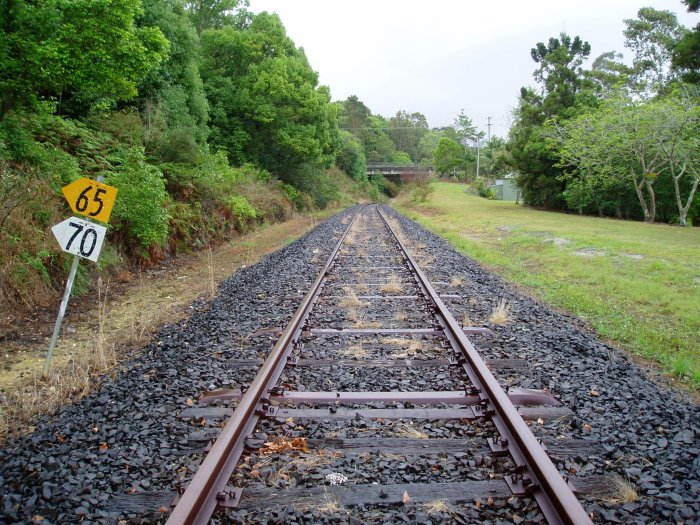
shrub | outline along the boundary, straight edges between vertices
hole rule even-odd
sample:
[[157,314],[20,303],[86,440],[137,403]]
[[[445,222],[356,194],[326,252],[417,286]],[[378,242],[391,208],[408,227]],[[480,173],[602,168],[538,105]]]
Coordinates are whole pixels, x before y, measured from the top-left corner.
[[227,200],[227,204],[239,228],[243,230],[253,221],[258,217],[258,211],[250,204],[246,198],[240,195],[232,194]]
[[384,179],[382,190],[388,197],[393,198],[397,196],[400,192],[400,186],[394,182]]
[[168,232],[168,215],[165,206],[167,194],[165,190],[165,182],[162,172],[156,167],[146,164],[142,148],[132,147],[120,147],[109,158],[114,170],[104,172],[106,182],[115,186],[119,189],[113,212],[112,224],[122,239],[135,251],[136,247],[141,246],[140,257],[146,257],[144,250],[164,242]]

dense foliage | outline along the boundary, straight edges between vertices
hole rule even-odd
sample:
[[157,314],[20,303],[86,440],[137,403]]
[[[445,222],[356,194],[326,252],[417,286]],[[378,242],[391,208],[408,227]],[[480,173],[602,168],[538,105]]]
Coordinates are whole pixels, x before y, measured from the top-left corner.
[[[110,240],[99,265],[114,268],[153,263],[166,255],[208,245],[264,221],[284,220],[296,209],[327,205],[340,199],[337,173],[326,172],[337,160],[360,185],[367,184],[363,152],[359,144],[339,135],[336,107],[302,52],[288,37],[277,15],[248,13],[246,0],[45,0],[0,0],[0,189],[0,241],[4,248],[0,263],[0,299],[5,305],[23,302],[29,307],[58,294],[69,261],[54,241],[49,227],[71,214],[59,188],[80,177],[100,177],[120,189],[109,227]],[[81,264],[80,287],[84,287],[92,267]]]
[[[700,179],[698,145],[700,125],[698,74],[698,25],[693,32],[681,26],[672,12],[641,8],[636,19],[625,20],[625,46],[632,52],[631,66],[620,62],[622,54],[612,51],[601,54],[587,71],[582,68],[583,60],[590,55],[590,46],[579,38],[563,34],[533,48],[531,54],[538,67],[533,75],[540,88],[523,87],[502,161],[515,172],[526,204],[622,218],[639,218],[651,223],[658,220],[684,225],[700,223],[700,205],[695,197]],[[690,10],[697,10],[697,3],[687,1]]]

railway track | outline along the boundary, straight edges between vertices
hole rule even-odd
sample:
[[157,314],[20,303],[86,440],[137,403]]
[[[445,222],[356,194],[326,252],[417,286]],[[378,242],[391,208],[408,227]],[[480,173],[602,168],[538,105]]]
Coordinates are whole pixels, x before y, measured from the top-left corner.
[[[402,240],[400,228],[375,205],[363,207],[350,221],[315,282],[264,362],[228,358],[229,367],[261,367],[246,391],[215,389],[203,393],[196,405],[183,410],[182,416],[194,422],[221,418],[223,429],[193,432],[192,441],[212,441],[201,464],[168,519],[168,524],[207,523],[217,511],[246,512],[246,521],[269,509],[290,507],[318,513],[325,509],[379,505],[405,507],[473,502],[488,508],[495,500],[522,500],[522,511],[536,517],[535,501],[542,518],[550,523],[590,523],[590,519],[526,422],[561,416],[566,412],[546,391],[501,388],[488,367],[509,366],[508,360],[483,361],[471,340],[488,338],[489,330],[460,326],[445,304],[452,296],[437,293]],[[330,472],[318,480],[317,466],[350,465],[354,468]]]

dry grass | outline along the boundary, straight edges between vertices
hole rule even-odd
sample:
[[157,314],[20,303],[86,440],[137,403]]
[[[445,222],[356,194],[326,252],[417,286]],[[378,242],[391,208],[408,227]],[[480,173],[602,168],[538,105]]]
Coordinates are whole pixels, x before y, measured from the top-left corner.
[[469,307],[473,307],[477,306],[478,302],[476,298],[477,297],[471,297],[468,302]]
[[422,505],[425,512],[429,515],[437,514],[442,513],[448,514],[452,514],[455,512],[453,510],[445,500],[433,500]]
[[208,278],[209,276],[209,296],[212,300],[216,295],[217,290],[216,285],[216,281],[214,276],[214,272],[213,257],[212,250],[210,244],[207,248]]
[[626,479],[618,475],[616,475],[609,479],[608,485],[609,493],[602,500],[611,504],[617,504],[632,503],[638,500],[638,495],[633,484]]
[[339,303],[339,306],[343,308],[350,308],[362,306],[363,304],[359,299],[353,290],[350,286],[344,286],[343,289],[345,293],[345,297],[342,298]]
[[354,322],[354,328],[360,329],[367,328],[380,328],[383,326],[381,322],[375,321],[366,321],[363,316],[359,315]]
[[429,435],[415,428],[412,423],[407,424],[403,423],[399,423],[396,427],[395,434],[401,436],[414,439],[428,439]]
[[394,313],[393,320],[398,321],[406,321],[408,318],[408,314],[405,312],[401,311]]
[[355,357],[365,359],[370,356],[369,352],[364,348],[362,342],[360,342],[351,346],[340,349],[339,352],[341,355]]
[[420,266],[428,266],[432,265],[435,261],[436,260],[435,256],[431,255],[428,255],[424,256],[417,256],[416,259]]
[[54,412],[63,405],[79,400],[89,394],[99,383],[97,378],[109,371],[117,364],[118,357],[114,343],[109,343],[105,334],[106,306],[106,293],[104,298],[100,289],[97,330],[86,351],[73,354],[66,363],[58,366],[55,363],[46,378],[42,377],[42,373],[38,370],[21,387],[7,391],[0,401],[0,442],[11,435],[33,430],[32,422],[41,415]]
[[503,325],[507,324],[511,321],[510,312],[510,305],[504,300],[506,299],[501,299],[497,306],[493,310],[489,318],[489,322],[493,324],[499,325]]
[[453,277],[451,281],[450,282],[450,286],[454,287],[458,287],[462,286],[465,282],[463,278],[457,277]]
[[336,499],[324,490],[324,494],[320,503],[310,508],[314,509],[323,514],[333,514],[342,512],[347,515],[351,513]]
[[475,326],[475,324],[471,319],[468,313],[465,313],[462,320],[462,326],[464,327],[468,327]]
[[391,353],[391,357],[397,359],[404,359],[415,354],[424,349],[423,343],[419,340],[413,339],[391,338],[386,338],[381,340],[381,343],[387,345],[398,346],[403,350]]
[[383,292],[398,293],[403,292],[403,286],[400,281],[398,277],[394,276],[391,276],[388,281],[380,285],[379,289]]

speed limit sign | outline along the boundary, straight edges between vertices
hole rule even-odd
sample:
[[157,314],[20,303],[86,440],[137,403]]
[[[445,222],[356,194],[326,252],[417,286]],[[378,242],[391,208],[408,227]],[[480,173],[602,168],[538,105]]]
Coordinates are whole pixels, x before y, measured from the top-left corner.
[[64,251],[97,262],[106,233],[106,227],[74,216],[52,227],[52,231]]
[[93,219],[106,223],[108,222],[117,194],[117,188],[83,177],[62,188],[62,191],[69,205],[74,213],[85,215]]

